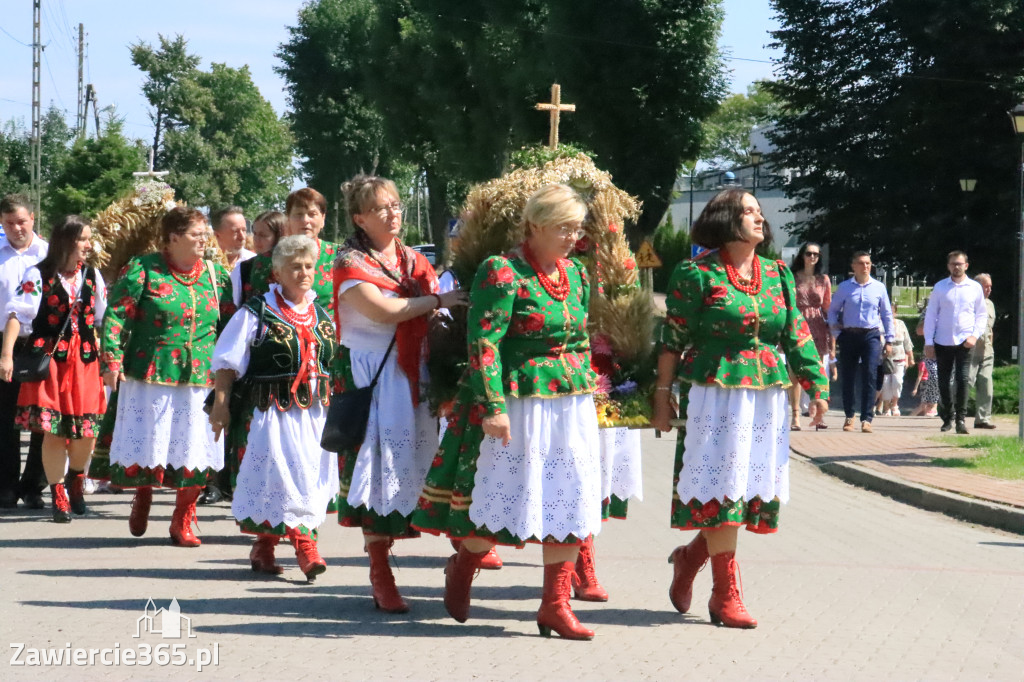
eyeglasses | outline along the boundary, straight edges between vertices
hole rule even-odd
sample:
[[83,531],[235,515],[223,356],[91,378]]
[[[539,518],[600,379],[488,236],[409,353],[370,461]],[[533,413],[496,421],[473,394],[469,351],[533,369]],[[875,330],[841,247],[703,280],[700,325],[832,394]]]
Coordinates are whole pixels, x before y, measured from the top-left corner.
[[560,237],[577,239],[585,233],[581,225],[570,226],[568,225],[562,225],[557,228],[556,232]]
[[966,267],[968,263],[964,262],[952,262],[948,264],[952,266],[953,267]]
[[820,253],[818,252],[805,252],[804,256],[807,257],[818,258],[820,257]]
[[400,202],[395,202],[370,209],[366,213],[373,213],[380,217],[386,217],[389,212],[396,213],[404,213],[406,206]]

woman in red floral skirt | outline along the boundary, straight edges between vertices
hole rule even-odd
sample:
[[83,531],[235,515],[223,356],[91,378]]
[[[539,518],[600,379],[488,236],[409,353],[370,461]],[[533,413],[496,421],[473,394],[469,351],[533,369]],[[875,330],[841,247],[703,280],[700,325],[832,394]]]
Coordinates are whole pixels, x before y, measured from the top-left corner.
[[95,441],[97,426],[106,409],[98,359],[96,327],[100,324],[106,304],[105,286],[99,271],[83,264],[91,248],[91,228],[80,216],[67,216],[54,230],[48,254],[40,263],[29,269],[4,313],[6,319],[3,354],[5,361],[11,358],[14,342],[19,335],[29,337],[31,350],[38,355],[51,354],[48,373],[41,381],[22,383],[15,422],[21,429],[43,433],[43,465],[52,494],[54,523],[71,522],[71,514],[84,515],[84,475]]

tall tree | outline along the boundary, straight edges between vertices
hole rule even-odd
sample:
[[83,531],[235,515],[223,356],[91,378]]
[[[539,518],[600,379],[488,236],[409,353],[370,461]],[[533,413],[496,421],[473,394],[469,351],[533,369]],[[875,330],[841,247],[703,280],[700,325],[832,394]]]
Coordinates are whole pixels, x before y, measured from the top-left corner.
[[97,137],[78,140],[70,151],[67,159],[60,171],[53,178],[50,191],[51,213],[53,217],[68,214],[79,214],[91,218],[133,187],[133,172],[139,170],[146,160],[142,142],[129,140],[123,134],[122,123],[111,114]]
[[714,168],[727,168],[748,163],[751,149],[751,134],[756,128],[767,125],[776,119],[780,112],[779,104],[772,94],[764,88],[763,81],[749,85],[746,94],[734,94],[724,98],[716,112],[703,122],[703,141],[700,155],[703,162]]
[[182,81],[191,78],[195,73],[200,63],[200,58],[187,52],[187,40],[180,34],[171,39],[158,35],[160,47],[155,49],[150,43],[139,41],[129,46],[133,63],[148,76],[142,86],[143,92],[153,109],[149,114],[154,127],[154,136],[152,145],[158,165],[163,165],[163,148],[161,144],[164,133],[175,125],[173,113],[179,105],[182,98],[180,87]]
[[56,179],[62,174],[69,159],[71,151],[71,143],[75,136],[75,132],[67,123],[63,111],[51,104],[41,120],[40,145],[42,193],[41,211],[43,215],[36,217],[48,224],[62,213],[55,203]]
[[0,196],[12,193],[27,193],[31,182],[29,135],[22,120],[12,119],[4,122],[0,129]]
[[[802,236],[831,244],[832,272],[846,272],[850,251],[870,247],[876,260],[934,280],[945,275],[945,253],[959,247],[969,253],[972,268],[993,271],[1001,282],[1012,281],[1014,253],[1005,247],[1016,242],[1016,166],[1018,151],[1006,115],[1024,93],[1024,6],[1012,0],[977,0],[968,4],[954,0],[773,0],[781,28],[774,35],[784,54],[777,72],[781,78],[766,87],[783,102],[783,113],[771,137],[778,150],[772,163],[799,170],[786,189],[796,200],[796,210],[809,216],[798,225]],[[974,195],[961,194],[957,180],[967,174],[979,180]]]

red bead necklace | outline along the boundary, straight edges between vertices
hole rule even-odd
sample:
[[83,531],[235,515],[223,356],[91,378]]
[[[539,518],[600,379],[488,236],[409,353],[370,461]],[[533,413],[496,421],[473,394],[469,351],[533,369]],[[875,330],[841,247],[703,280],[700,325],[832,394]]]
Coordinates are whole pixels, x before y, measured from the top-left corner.
[[284,298],[278,290],[275,293],[277,303],[284,319],[295,327],[311,327],[315,319],[315,310],[312,304],[308,305],[305,313],[297,313],[290,304]]
[[165,253],[165,260],[174,279],[183,285],[189,287],[193,286],[199,279],[203,272],[204,264],[202,260],[197,260],[191,270],[181,270],[174,265],[169,256]]
[[524,256],[528,263],[535,271],[541,285],[550,296],[554,299],[561,302],[565,301],[570,290],[570,286],[565,265],[565,259],[556,259],[556,266],[559,276],[559,280],[556,285],[551,279],[539,266],[528,243],[524,241],[523,248]]
[[728,280],[733,287],[740,291],[752,296],[759,294],[762,287],[762,279],[759,259],[755,254],[752,264],[752,273],[749,281],[741,277],[731,261],[727,252],[724,249],[720,251],[722,260],[725,267]]

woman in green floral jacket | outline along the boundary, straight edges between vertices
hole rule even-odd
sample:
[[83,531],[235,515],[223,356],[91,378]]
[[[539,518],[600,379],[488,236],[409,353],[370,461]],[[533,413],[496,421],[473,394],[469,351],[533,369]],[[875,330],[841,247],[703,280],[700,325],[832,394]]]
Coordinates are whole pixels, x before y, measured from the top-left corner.
[[200,542],[190,529],[195,517],[195,502],[203,487],[223,465],[223,447],[217,443],[203,410],[204,399],[214,383],[210,363],[218,330],[234,311],[228,272],[219,265],[203,259],[207,230],[205,216],[196,209],[177,207],[168,212],[161,221],[164,250],[131,260],[118,280],[110,288],[103,328],[102,351],[105,383],[114,390],[120,382],[116,419],[110,450],[110,481],[117,486],[136,488],[128,527],[133,536],[142,536],[146,532],[153,486],[162,485],[177,490],[176,505],[170,528],[171,539],[179,546],[198,546]]
[[678,547],[669,558],[675,568],[669,597],[678,612],[689,611],[694,577],[710,558],[714,584],[709,610],[712,621],[730,627],[753,628],[757,623],[746,610],[737,587],[735,554],[739,525],[759,534],[777,531],[780,504],[789,500],[788,449],[787,360],[812,400],[812,426],[820,422],[827,408],[828,382],[805,320],[796,308],[794,277],[782,262],[759,257],[754,250],[770,243],[770,230],[755,198],[741,189],[729,189],[712,198],[692,228],[693,242],[718,251],[678,265],[670,282],[667,301],[668,314],[662,331],[653,425],[663,432],[672,429],[671,387],[676,377],[684,383],[679,413],[686,416],[677,443],[671,525],[680,529],[701,531],[688,545]]
[[459,623],[468,619],[471,583],[476,569],[495,543],[523,546],[527,541],[544,545],[544,594],[536,622],[542,634],[589,640],[595,635],[579,623],[569,606],[570,586],[580,545],[601,529],[601,482],[597,418],[593,398],[596,377],[592,369],[586,324],[590,288],[585,268],[577,260],[566,258],[580,233],[587,207],[572,189],[563,185],[548,185],[531,197],[522,213],[527,236],[523,244],[508,254],[489,258],[480,266],[471,290],[468,320],[469,365],[439,452],[428,475],[413,524],[420,529],[462,540],[458,553],[450,558],[446,570],[445,607]]

